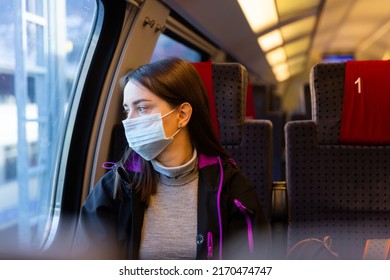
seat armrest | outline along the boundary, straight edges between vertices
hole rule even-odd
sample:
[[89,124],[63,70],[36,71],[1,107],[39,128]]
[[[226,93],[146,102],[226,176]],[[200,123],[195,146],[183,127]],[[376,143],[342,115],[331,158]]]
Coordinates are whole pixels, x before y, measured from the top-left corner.
[[272,193],[272,222],[275,223],[281,222],[284,223],[288,221],[288,217],[287,196],[287,186],[285,181],[275,181],[277,182],[273,182]]

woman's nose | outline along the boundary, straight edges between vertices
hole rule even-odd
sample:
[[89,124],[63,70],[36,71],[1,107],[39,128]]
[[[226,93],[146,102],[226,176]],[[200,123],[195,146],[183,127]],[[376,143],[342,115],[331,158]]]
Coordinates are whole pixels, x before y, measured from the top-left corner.
[[128,119],[132,119],[137,117],[136,111],[135,113],[134,110],[130,110],[132,111],[128,111],[127,118]]

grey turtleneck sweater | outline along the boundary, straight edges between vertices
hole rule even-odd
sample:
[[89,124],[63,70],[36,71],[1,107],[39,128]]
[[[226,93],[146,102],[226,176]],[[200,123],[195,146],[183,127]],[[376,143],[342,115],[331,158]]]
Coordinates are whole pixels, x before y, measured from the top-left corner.
[[145,212],[142,233],[140,252],[140,259],[196,259],[197,213],[198,173],[198,162],[195,148],[192,159],[184,165],[176,167],[166,167],[155,161],[151,161],[155,170],[159,173],[159,185],[158,183],[156,194],[151,196],[150,202]]

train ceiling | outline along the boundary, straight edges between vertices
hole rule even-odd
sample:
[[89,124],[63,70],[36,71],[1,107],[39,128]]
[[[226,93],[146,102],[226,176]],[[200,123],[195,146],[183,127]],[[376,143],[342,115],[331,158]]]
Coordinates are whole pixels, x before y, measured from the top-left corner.
[[[386,59],[390,57],[390,1],[386,0],[271,0],[199,0],[195,1],[165,0],[166,3],[203,33],[212,41],[243,64],[253,73],[263,81],[271,83],[285,81],[305,71],[315,63],[321,60],[324,54],[353,54],[358,59]],[[249,12],[245,12],[246,2],[257,2],[260,6],[249,6]],[[249,19],[250,15],[254,15],[254,24]],[[258,19],[268,19],[263,23]]]

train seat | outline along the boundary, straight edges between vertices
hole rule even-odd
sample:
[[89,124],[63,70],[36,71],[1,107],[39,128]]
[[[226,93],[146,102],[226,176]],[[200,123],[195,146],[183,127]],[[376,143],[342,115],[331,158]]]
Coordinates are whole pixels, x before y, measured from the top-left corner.
[[[311,238],[322,240],[326,235],[332,239],[332,249],[343,259],[362,259],[366,240],[390,238],[390,145],[388,123],[377,119],[385,118],[386,110],[389,106],[389,100],[381,92],[383,87],[390,88],[387,77],[390,69],[388,61],[386,71],[375,66],[369,72],[365,71],[372,61],[366,62],[362,61],[355,64],[343,63],[321,63],[314,66],[310,74],[310,81],[312,100],[313,120],[296,121],[288,122],[285,128],[287,155],[287,188],[289,211],[289,218],[287,247],[291,248],[300,241]],[[376,98],[374,108],[367,100],[359,105],[354,98],[367,98],[368,93]],[[379,131],[383,134],[376,140],[371,131]],[[351,96],[351,89],[356,91]],[[386,106],[379,106],[382,102]],[[358,78],[361,78],[359,86]]]
[[[198,72],[200,67],[211,67],[212,83],[213,92],[209,92],[211,88],[206,86],[209,95],[213,96],[215,103],[215,107],[218,127],[217,129],[221,143],[228,150],[243,172],[254,185],[256,189],[265,214],[269,221],[271,220],[272,175],[272,124],[266,120],[258,120],[246,119],[246,98],[248,78],[246,68],[242,65],[238,63],[221,63],[201,62],[196,65]],[[200,71],[203,80],[206,73]]]
[[311,120],[312,118],[311,105],[311,101],[310,86],[308,83],[303,86],[303,94],[304,112],[295,112],[290,116],[289,120],[293,121],[300,120]]
[[252,92],[254,105],[255,117],[258,119],[263,119],[271,121],[272,125],[273,153],[272,163],[273,167],[272,169],[273,173],[272,178],[273,181],[285,181],[285,156],[284,127],[286,123],[286,113],[278,106],[278,97],[275,97],[271,87],[268,87],[264,85],[252,85]]

